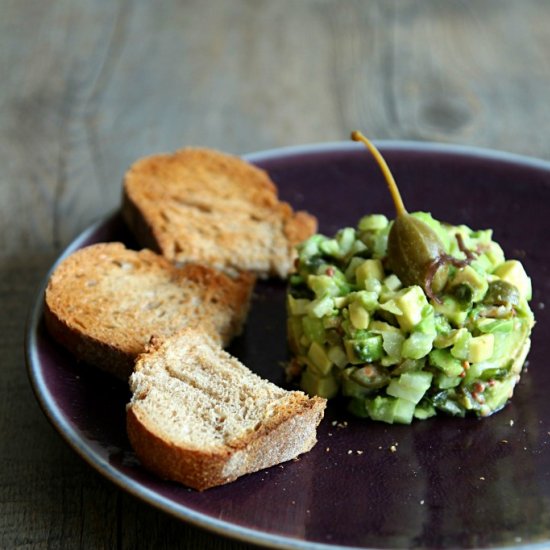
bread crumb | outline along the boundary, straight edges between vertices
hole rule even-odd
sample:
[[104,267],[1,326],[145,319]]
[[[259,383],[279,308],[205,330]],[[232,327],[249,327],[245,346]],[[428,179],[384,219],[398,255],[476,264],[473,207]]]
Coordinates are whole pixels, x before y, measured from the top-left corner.
[[330,452],[330,447],[326,447],[326,452]]
[[392,453],[395,453],[397,451],[397,447],[394,443],[394,445],[391,445],[389,449]]
[[514,425],[514,421],[512,418],[509,422],[509,425],[512,426]]
[[363,451],[362,450],[358,450],[355,452],[359,455],[362,455],[363,453]]
[[504,439],[503,440],[502,438],[501,443],[506,444],[508,443],[508,440]]
[[354,452],[352,450],[348,450],[347,454],[350,455]]
[[420,500],[420,505],[424,505],[425,501],[424,500]]
[[484,476],[480,476],[480,478],[478,478],[482,481],[485,481],[485,477]]

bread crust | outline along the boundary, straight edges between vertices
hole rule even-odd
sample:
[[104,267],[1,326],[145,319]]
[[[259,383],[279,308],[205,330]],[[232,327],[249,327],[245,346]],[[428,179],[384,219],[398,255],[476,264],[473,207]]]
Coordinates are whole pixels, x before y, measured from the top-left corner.
[[[286,391],[260,378],[224,351],[202,330],[187,328],[166,340],[153,339],[147,350],[138,358],[130,384],[133,395],[127,407],[127,431],[130,442],[142,465],[162,478],[178,482],[200,491],[230,482],[244,475],[290,460],[311,449],[316,444],[316,429],[324,414],[326,399],[318,397],[309,397],[301,391]],[[176,395],[196,389],[202,394],[205,390],[200,384],[203,374],[202,368],[196,367],[199,356],[210,366],[214,379],[224,363],[243,387],[254,387],[257,395],[261,384],[276,391],[260,406],[261,420],[229,432],[213,440],[201,435],[200,440],[185,433],[203,433],[201,428],[207,421],[199,414],[193,414],[198,406],[191,392],[185,401],[174,401]],[[172,372],[174,361],[178,362],[186,377],[182,384],[171,385],[166,382],[166,375],[172,380],[179,380],[178,375]],[[173,429],[173,409],[177,406],[179,415],[187,419],[182,425],[178,422],[177,433]],[[236,399],[225,407],[228,415],[234,415],[233,406],[248,407]],[[211,429],[218,430],[229,420],[209,419]],[[213,407],[223,403],[215,398],[215,392],[210,394]],[[166,402],[170,406],[160,407],[159,402]],[[216,380],[208,384],[216,386]]]
[[[154,334],[171,334],[187,324],[202,324],[226,346],[241,330],[245,322],[255,278],[249,273],[241,273],[233,279],[206,266],[189,264],[179,269],[164,258],[148,250],[134,251],[128,249],[121,243],[100,243],[79,250],[60,263],[51,275],[44,295],[44,317],[46,326],[52,337],[80,360],[126,380],[131,373],[137,355],[145,350],[145,346]],[[148,298],[137,290],[121,291],[121,302],[117,304],[118,296],[106,295],[96,286],[87,286],[95,279],[100,280],[109,269],[115,269],[121,284],[131,286],[136,270],[171,287],[174,293],[180,288],[183,303],[167,303],[164,308],[178,315],[174,327],[160,319],[157,326],[148,325],[144,317]],[[120,306],[127,293],[132,302],[125,313],[122,326],[108,327],[110,320],[104,314],[104,308]],[[190,284],[193,292],[190,298],[208,306],[209,316],[200,317],[198,305],[191,307],[188,296]],[[125,272],[124,266],[129,265],[136,267]]]
[[243,475],[261,470],[292,459],[303,453],[308,452],[316,443],[316,428],[323,417],[327,400],[318,397],[308,398],[304,396],[295,402],[279,408],[269,421],[261,425],[260,429],[249,433],[228,445],[220,446],[214,450],[203,450],[176,444],[163,436],[130,404],[127,408],[127,430],[130,443],[143,466],[163,479],[175,481],[200,491],[231,482]]
[[254,271],[259,277],[278,276],[285,278],[293,268],[296,245],[317,231],[317,219],[305,211],[294,212],[290,205],[278,199],[276,187],[266,172],[234,156],[208,149],[186,148],[170,154],[157,155],[141,159],[134,164],[125,175],[123,185],[122,214],[139,243],[161,253],[171,261],[181,264],[189,261],[207,264],[226,271],[241,270]]

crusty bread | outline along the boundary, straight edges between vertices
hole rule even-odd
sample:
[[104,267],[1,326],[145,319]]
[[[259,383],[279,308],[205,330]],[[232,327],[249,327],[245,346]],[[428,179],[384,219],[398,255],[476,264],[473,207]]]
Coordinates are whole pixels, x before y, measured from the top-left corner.
[[323,416],[327,400],[317,397],[310,398],[298,391],[289,392],[259,377],[226,352],[205,331],[187,328],[174,336],[151,344],[150,349],[139,357],[129,382],[133,396],[127,408],[127,426],[129,439],[138,457],[144,466],[164,478],[180,482],[195,489],[202,490],[232,481],[241,476],[291,459],[311,449],[316,441],[316,428]]
[[245,319],[255,278],[247,273],[233,279],[225,274],[204,266],[188,264],[178,269],[164,258],[148,250],[136,251],[126,249],[122,243],[94,244],[75,252],[58,265],[51,276],[45,294],[45,321],[51,335],[80,359],[126,380],[130,374],[137,355],[144,351],[152,335],[163,336],[169,335],[189,324],[202,324],[225,345],[240,332]]
[[236,157],[208,149],[188,148],[173,153],[148,157],[136,162],[125,175],[122,211],[125,219],[141,245],[159,251],[171,261],[182,264],[189,261],[207,264],[226,271],[239,270],[251,271],[262,277],[276,275],[285,278],[292,268],[295,254],[294,246],[314,233],[317,227],[316,218],[304,212],[294,212],[288,203],[279,201],[276,188],[266,172]]

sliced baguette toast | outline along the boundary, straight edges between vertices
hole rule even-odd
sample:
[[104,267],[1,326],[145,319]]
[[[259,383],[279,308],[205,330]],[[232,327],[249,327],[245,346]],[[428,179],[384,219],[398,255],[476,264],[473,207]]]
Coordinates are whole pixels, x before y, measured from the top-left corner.
[[60,263],[51,275],[45,294],[45,323],[51,335],[79,359],[126,380],[132,371],[136,356],[144,351],[152,335],[167,336],[190,324],[203,326],[224,345],[240,332],[245,319],[255,278],[247,273],[235,278],[207,267],[190,264],[178,269],[164,258],[148,250],[137,251],[129,250],[120,243],[106,243],[89,246],[74,253]]
[[241,476],[291,459],[311,449],[316,442],[316,428],[323,416],[327,400],[317,397],[310,398],[298,391],[289,392],[259,377],[222,349],[217,342],[202,330],[187,328],[172,337],[158,341],[153,340],[148,350],[139,357],[130,380],[132,398],[127,407],[127,428],[130,441],[141,463],[147,468],[163,478],[180,482],[190,487],[201,490],[232,481]]
[[205,264],[227,271],[238,270],[251,271],[262,277],[274,275],[285,278],[292,268],[295,255],[294,246],[314,233],[317,228],[317,219],[305,212],[294,212],[288,203],[279,201],[276,188],[266,172],[234,156],[207,149],[187,148],[174,153],[147,157],[136,162],[125,175],[122,210],[123,216],[141,245],[160,252],[169,260],[181,264],[191,261]]

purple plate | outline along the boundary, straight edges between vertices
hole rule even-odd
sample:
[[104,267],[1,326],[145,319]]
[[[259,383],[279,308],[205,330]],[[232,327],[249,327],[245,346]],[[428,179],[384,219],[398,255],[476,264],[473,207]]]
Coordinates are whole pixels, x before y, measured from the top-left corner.
[[[521,259],[532,278],[534,290],[533,306],[537,319],[528,366],[512,402],[498,414],[483,420],[438,417],[408,426],[391,426],[350,418],[338,404],[331,404],[319,429],[319,443],[300,459],[244,477],[231,484],[200,493],[150,475],[137,462],[125,434],[125,405],[129,397],[126,385],[79,364],[49,339],[42,321],[42,287],[30,318],[27,337],[28,370],[37,398],[54,427],[77,453],[108,479],[139,498],[179,518],[223,535],[277,548],[307,549],[338,548],[550,547],[550,324],[544,301],[550,296],[550,246],[550,163],[522,157],[461,147],[382,141],[380,147],[392,169],[409,210],[428,210],[440,219],[477,228],[492,227],[507,256]],[[343,226],[354,225],[364,213],[381,212],[393,216],[388,191],[372,158],[361,145],[350,143],[288,148],[247,156],[249,160],[267,169],[279,187],[282,198],[319,216],[321,232],[331,233]],[[283,385],[282,362],[286,361],[284,283],[269,281],[259,283],[246,330],[230,350],[254,371],[275,382]],[[63,256],[83,246],[100,241],[122,240],[132,247],[132,240],[117,213],[87,230],[72,243]]]

